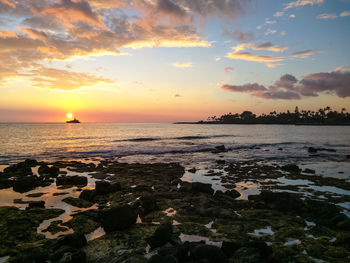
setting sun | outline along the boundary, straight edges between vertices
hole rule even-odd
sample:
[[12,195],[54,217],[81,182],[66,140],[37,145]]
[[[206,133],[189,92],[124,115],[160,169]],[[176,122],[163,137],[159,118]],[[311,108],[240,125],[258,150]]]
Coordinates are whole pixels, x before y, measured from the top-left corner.
[[71,119],[73,116],[73,114],[71,113],[67,113],[66,115],[68,119]]

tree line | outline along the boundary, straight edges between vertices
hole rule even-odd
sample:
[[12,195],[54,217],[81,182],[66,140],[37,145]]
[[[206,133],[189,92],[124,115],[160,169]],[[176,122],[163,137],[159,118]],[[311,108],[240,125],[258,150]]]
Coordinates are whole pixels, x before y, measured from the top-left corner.
[[349,114],[344,107],[340,112],[333,110],[328,106],[324,108],[317,111],[303,110],[299,111],[298,107],[295,108],[294,112],[286,111],[288,112],[279,112],[273,111],[268,114],[264,113],[258,116],[250,111],[243,111],[241,114],[237,113],[231,113],[225,114],[219,117],[215,116],[209,117],[204,121],[200,121],[197,123],[210,124],[284,124],[307,125],[350,125],[350,112]]

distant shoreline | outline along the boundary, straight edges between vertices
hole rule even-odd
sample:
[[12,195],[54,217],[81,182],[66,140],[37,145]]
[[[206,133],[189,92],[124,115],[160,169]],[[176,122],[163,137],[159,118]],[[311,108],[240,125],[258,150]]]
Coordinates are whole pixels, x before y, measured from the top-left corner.
[[329,123],[299,123],[253,123],[230,123],[212,122],[175,122],[172,124],[190,124],[209,125],[283,125],[302,126],[350,126],[350,123],[333,123],[335,124]]

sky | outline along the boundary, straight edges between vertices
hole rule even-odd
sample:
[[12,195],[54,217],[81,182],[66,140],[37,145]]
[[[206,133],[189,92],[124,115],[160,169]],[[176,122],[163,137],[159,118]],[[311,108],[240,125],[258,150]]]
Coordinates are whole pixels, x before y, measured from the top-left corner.
[[0,0],[0,122],[65,122],[67,113],[72,113],[83,122],[164,122],[201,120],[211,116],[248,110],[258,114],[273,111],[293,110],[297,105],[299,109],[316,110],[328,106],[337,110],[344,108],[350,111],[350,0],[141,0]]

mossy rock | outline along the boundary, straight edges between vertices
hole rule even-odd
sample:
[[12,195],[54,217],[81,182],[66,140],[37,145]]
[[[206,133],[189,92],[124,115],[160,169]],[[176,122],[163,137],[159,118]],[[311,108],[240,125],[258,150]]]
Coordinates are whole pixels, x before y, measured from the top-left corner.
[[90,202],[79,198],[69,197],[65,198],[62,201],[73,206],[81,208],[88,208],[92,206],[94,204]]

